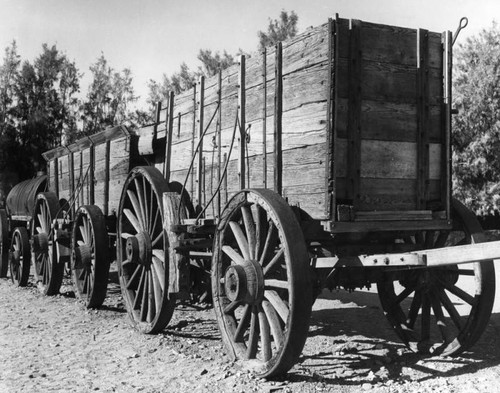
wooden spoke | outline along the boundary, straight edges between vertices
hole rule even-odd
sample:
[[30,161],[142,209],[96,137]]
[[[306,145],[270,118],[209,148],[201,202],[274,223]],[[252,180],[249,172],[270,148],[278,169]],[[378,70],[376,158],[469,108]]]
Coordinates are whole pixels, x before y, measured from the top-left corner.
[[159,277],[157,272],[154,266],[151,270],[152,282],[152,286],[154,290],[154,297],[156,308],[156,313],[158,313],[161,305],[163,292],[164,290],[164,285]]
[[[153,233],[157,233],[155,231],[158,221],[158,220],[160,217],[160,211],[157,206],[155,211],[153,223],[150,227],[149,234],[152,235]],[[151,209],[153,209],[152,207]],[[161,224],[161,221],[160,222]]]
[[407,326],[411,329],[413,329],[415,323],[422,303],[422,295],[420,291],[416,291],[411,304],[406,322]]
[[240,319],[234,334],[233,341],[236,342],[242,342],[243,340],[243,336],[248,327],[250,322],[251,310],[251,305],[247,304],[244,307],[241,318]]
[[144,279],[144,283],[143,288],[141,295],[140,316],[140,320],[142,321],[146,321],[148,312],[148,305],[149,295],[148,297],[149,291],[149,287],[148,283],[149,283],[147,275],[147,271],[144,269],[143,275]]
[[463,324],[461,320],[461,317],[453,304],[443,289],[442,289],[438,291],[439,298],[445,309],[455,325],[459,331],[463,329]]
[[128,209],[124,209],[123,212],[138,234],[139,233],[141,232],[141,226],[138,220],[131,210],[127,208]]
[[421,327],[421,342],[425,342],[429,340],[430,338],[430,312],[431,310],[429,298],[424,293],[422,296],[422,304]]
[[135,270],[127,284],[126,287],[131,290],[137,289],[140,287],[140,283],[142,280],[142,266],[138,265]]
[[155,256],[153,256],[152,263],[152,267],[154,270],[158,278],[158,280],[162,290],[163,291],[165,290],[164,286],[165,280],[165,271],[162,260]]
[[228,304],[224,309],[224,313],[226,314],[230,314],[234,312],[237,307],[241,304],[241,301],[237,300],[235,300]]
[[255,260],[256,256],[256,229],[252,214],[249,206],[244,206],[241,208],[247,239],[248,239],[249,255],[249,259]]
[[229,223],[235,238],[238,244],[238,246],[244,258],[244,259],[249,260],[251,259],[249,247],[249,245],[245,236],[240,226],[237,222],[231,221]]
[[140,278],[139,283],[137,289],[135,293],[135,297],[133,305],[133,310],[139,309],[143,297],[145,282],[144,276],[145,278],[145,273],[144,269],[140,266]]
[[268,230],[262,253],[260,258],[259,261],[260,265],[264,265],[265,261],[269,258],[268,255],[269,253],[273,252],[276,242],[277,235],[276,228],[272,220],[269,224]]
[[277,288],[289,290],[289,283],[286,281],[274,279],[266,279],[265,282],[265,287],[268,288]]
[[146,208],[146,200],[144,197],[144,189],[142,185],[144,178],[142,178],[140,182],[137,177],[134,180],[137,192],[137,199],[139,204],[141,216],[142,216],[144,225],[144,230],[148,231],[148,226]]
[[258,316],[257,310],[255,306],[252,308],[250,326],[249,337],[247,347],[247,351],[246,355],[247,359],[252,359],[256,357],[258,346],[259,331]]
[[284,247],[280,248],[273,258],[268,264],[264,266],[264,271],[263,269],[264,275],[264,276],[271,271],[276,264],[280,261],[281,261],[284,256]]
[[257,204],[253,204],[251,209],[254,218],[256,235],[255,250],[254,258],[258,261],[261,256],[261,253],[264,246],[266,237],[267,229],[267,216],[265,210]]
[[406,287],[395,299],[395,304],[399,304],[400,303],[405,299],[412,293],[416,290],[412,287]]
[[163,239],[163,232],[160,232],[154,239],[151,244],[153,248],[154,247],[157,246],[159,242],[159,241]]
[[447,290],[464,301],[470,305],[473,305],[475,302],[475,297],[472,296],[457,286],[450,283],[445,280],[441,280],[442,283]]
[[447,231],[440,231],[434,245],[435,248],[439,248],[444,247],[449,236],[449,232]]
[[279,295],[275,291],[271,290],[265,290],[265,297],[270,303],[274,308],[284,323],[288,320],[289,312],[288,306],[285,303]]
[[437,325],[441,333],[442,338],[445,343],[451,342],[451,334],[449,334],[444,315],[439,301],[439,297],[437,293],[432,293],[430,297],[432,309],[436,320]]
[[262,351],[262,356],[263,354],[264,361],[268,361],[272,356],[271,339],[271,335],[269,323],[265,314],[262,308],[258,310],[258,315],[260,331]]
[[147,225],[143,213],[143,209],[141,209],[139,200],[138,199],[136,195],[136,193],[131,190],[127,190],[127,194],[132,205],[138,222],[141,227],[141,230],[145,230]]
[[156,311],[155,298],[154,287],[151,270],[150,269],[147,273],[148,281],[148,309],[146,321],[150,322],[154,319],[155,311]]
[[464,276],[474,276],[475,274],[474,270],[472,269],[457,269],[458,274]]
[[228,255],[231,260],[237,264],[241,265],[245,262],[242,256],[235,250],[230,246],[228,245],[226,245],[222,247],[222,251],[227,255]]

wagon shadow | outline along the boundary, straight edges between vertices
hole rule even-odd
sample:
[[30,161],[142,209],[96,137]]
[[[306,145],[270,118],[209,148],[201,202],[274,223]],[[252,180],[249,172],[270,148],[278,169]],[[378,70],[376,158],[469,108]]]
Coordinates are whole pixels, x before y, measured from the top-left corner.
[[500,364],[500,339],[500,313],[492,314],[489,324],[479,341],[467,352],[458,357],[426,357],[409,351],[400,341],[387,321],[378,303],[378,294],[370,292],[361,292],[349,293],[341,291],[338,292],[323,292],[313,307],[308,338],[299,364],[288,374],[287,379],[291,381],[320,381],[326,384],[345,385],[361,385],[367,383],[373,384],[379,382],[412,380],[420,382],[438,377],[448,377],[472,373],[484,368]]

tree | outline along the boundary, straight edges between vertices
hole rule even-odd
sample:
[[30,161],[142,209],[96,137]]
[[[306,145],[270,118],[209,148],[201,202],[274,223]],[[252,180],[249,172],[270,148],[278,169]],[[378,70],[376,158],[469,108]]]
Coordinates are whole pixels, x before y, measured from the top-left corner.
[[87,97],[81,106],[81,118],[83,121],[83,129],[78,136],[91,135],[104,129],[110,127],[124,123],[129,120],[133,121],[136,112],[132,110],[131,106],[139,98],[134,94],[132,72],[126,68],[119,73],[109,66],[103,53],[90,68],[93,78],[88,90]]
[[297,29],[298,15],[293,11],[289,12],[282,10],[280,14],[279,19],[269,20],[269,24],[266,32],[260,31],[257,33],[259,40],[259,50],[262,50],[267,47],[275,44],[278,42],[283,41],[295,37],[298,31]]
[[59,52],[55,45],[50,47],[44,43],[41,53],[32,64],[28,61],[24,62],[18,75],[15,87],[15,104],[13,110],[17,130],[16,139],[19,151],[11,153],[20,156],[15,162],[21,178],[31,177],[36,171],[45,169],[45,162],[40,154],[60,144],[64,134],[76,132],[76,120],[77,100],[75,96],[79,89],[79,80],[80,76],[74,62],[70,62],[65,55]]
[[479,35],[468,38],[464,44],[459,46],[455,52],[454,71],[454,106],[459,110],[459,114],[454,116],[452,141],[453,155],[453,192],[473,210],[490,212],[491,210],[500,208],[500,60],[500,30],[498,24],[494,23],[491,28],[482,30]]
[[2,136],[5,130],[8,125],[13,126],[12,111],[14,101],[15,85],[19,72],[19,67],[21,62],[20,57],[17,53],[17,45],[15,41],[12,41],[11,45],[5,49],[5,53],[3,63],[0,67],[0,136]]

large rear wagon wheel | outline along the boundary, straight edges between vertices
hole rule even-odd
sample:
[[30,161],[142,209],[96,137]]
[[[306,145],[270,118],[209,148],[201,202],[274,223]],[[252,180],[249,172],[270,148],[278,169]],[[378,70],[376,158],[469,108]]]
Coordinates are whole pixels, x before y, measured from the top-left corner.
[[130,173],[124,185],[119,206],[117,225],[117,256],[120,284],[128,313],[136,329],[144,333],[156,333],[162,330],[170,321],[175,305],[175,298],[168,295],[169,275],[169,256],[168,237],[163,228],[164,216],[163,193],[169,191],[168,184],[158,170],[152,167],[136,167]]
[[271,377],[285,373],[297,362],[306,341],[312,304],[311,282],[309,276],[309,259],[301,228],[291,209],[279,195],[269,190],[247,190],[237,194],[228,202],[215,235],[212,269],[212,287],[215,312],[224,343],[228,351],[234,358],[242,361],[261,377]]
[[[378,292],[383,310],[395,331],[405,344],[412,350],[419,353],[428,353],[446,355],[457,355],[471,347],[478,339],[487,325],[492,309],[495,296],[495,273],[492,261],[409,270],[403,273],[388,273],[385,280],[377,284]],[[485,242],[484,234],[474,214],[455,200],[453,206],[454,232],[423,231],[407,240],[420,246],[424,249]]]
[[57,197],[54,193],[49,192],[38,194],[35,206],[32,229],[32,257],[35,268],[35,277],[40,288],[45,295],[53,295],[58,294],[63,279],[64,267],[64,263],[58,263],[57,254],[57,246],[55,242],[54,220],[60,215],[59,204]]
[[7,214],[4,209],[0,209],[0,278],[6,277],[7,275],[9,263],[8,259],[9,251],[9,235]]
[[109,273],[108,242],[104,216],[99,207],[92,205],[79,207],[73,227],[71,242],[71,270],[73,277],[73,281],[78,298],[84,301],[87,308],[96,308],[101,306],[105,300]]
[[26,286],[29,278],[31,254],[29,242],[29,236],[25,227],[17,227],[14,231],[12,237],[10,249],[10,271],[12,282],[16,285],[22,287]]

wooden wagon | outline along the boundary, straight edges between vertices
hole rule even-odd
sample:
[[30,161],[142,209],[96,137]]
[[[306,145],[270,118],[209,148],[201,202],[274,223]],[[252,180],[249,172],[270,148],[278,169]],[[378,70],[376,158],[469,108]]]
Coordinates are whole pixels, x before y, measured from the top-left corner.
[[156,122],[133,133],[121,128],[106,131],[74,144],[47,152],[49,194],[39,194],[31,228],[35,267],[48,294],[56,291],[61,267],[69,257],[79,295],[92,307],[102,303],[110,258],[116,248],[120,284],[129,316],[139,331],[152,334],[167,326],[178,300],[194,295],[206,296],[209,284],[222,339],[230,355],[251,365],[259,376],[270,377],[287,371],[297,361],[306,340],[312,304],[322,288],[363,288],[376,284],[384,312],[400,338],[415,351],[453,356],[471,347],[486,327],[493,305],[495,286],[493,259],[500,257],[499,242],[480,244],[485,238],[475,216],[451,196],[451,101],[452,35],[338,18],[249,58],[242,55],[238,64],[210,78],[201,78],[193,88],[158,105]]

